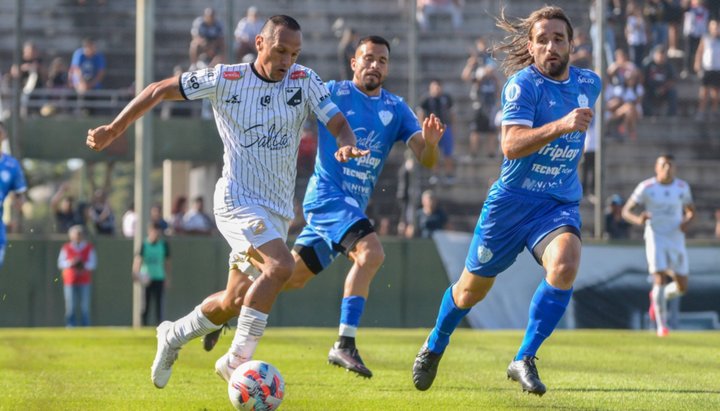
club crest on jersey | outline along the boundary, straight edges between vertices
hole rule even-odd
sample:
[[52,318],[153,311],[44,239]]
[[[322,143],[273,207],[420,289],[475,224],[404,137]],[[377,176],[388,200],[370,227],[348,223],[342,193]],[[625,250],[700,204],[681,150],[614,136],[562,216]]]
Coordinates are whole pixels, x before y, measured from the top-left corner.
[[393,118],[393,114],[390,112],[385,110],[381,110],[378,114],[380,119],[382,123],[386,126],[391,122]]
[[578,104],[580,108],[587,108],[589,105],[589,101],[588,97],[584,94],[580,94],[578,97]]
[[292,72],[290,75],[290,79],[293,80],[304,79],[308,77],[308,73],[306,71],[300,70],[299,70]]
[[2,170],[4,171],[0,172],[0,178],[4,183],[8,183],[11,179],[11,175],[10,174],[7,170]]
[[299,87],[289,87],[285,89],[286,97],[290,96],[288,100],[286,101],[288,105],[293,106],[297,106],[302,103],[302,89]]
[[492,259],[493,255],[493,252],[489,249],[482,245],[478,247],[477,252],[478,261],[483,264],[488,262]]
[[242,78],[242,73],[239,71],[226,71],[224,72],[223,73],[223,78],[227,80],[233,81],[238,80]]

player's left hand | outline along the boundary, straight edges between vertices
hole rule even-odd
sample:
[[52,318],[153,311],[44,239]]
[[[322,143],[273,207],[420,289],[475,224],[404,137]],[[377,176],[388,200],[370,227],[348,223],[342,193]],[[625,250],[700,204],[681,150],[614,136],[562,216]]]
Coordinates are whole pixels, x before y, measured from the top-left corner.
[[117,130],[109,125],[104,125],[93,129],[88,130],[88,134],[86,140],[86,145],[93,150],[100,151],[110,145],[120,134]]
[[684,221],[686,220],[682,221],[680,225],[680,229],[683,233],[687,233],[688,228],[689,224],[689,221]]
[[343,163],[348,161],[352,158],[362,157],[368,155],[370,152],[370,150],[364,150],[357,148],[359,147],[347,145],[339,148],[335,153],[335,157],[338,161]]
[[433,114],[430,114],[430,116],[426,117],[423,122],[422,127],[422,134],[427,145],[436,146],[444,134],[446,129],[445,125],[441,122],[439,118]]

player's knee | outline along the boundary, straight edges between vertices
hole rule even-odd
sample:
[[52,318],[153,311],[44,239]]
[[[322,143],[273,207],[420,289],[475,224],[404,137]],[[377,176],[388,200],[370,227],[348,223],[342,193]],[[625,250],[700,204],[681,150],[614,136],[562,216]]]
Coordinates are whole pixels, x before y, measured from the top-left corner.
[[309,281],[311,277],[302,277],[293,275],[285,284],[283,290],[291,290],[300,289],[304,288]]
[[356,253],[355,258],[355,262],[360,266],[370,268],[379,269],[383,263],[385,259],[385,255],[384,251],[381,247],[379,248],[370,248]]
[[233,295],[232,293],[226,293],[221,302],[221,307],[223,312],[228,315],[235,316],[239,315],[242,306],[243,298],[242,296]]
[[269,266],[267,271],[267,275],[275,281],[285,284],[291,277],[294,269],[295,263],[292,257],[283,259]]
[[562,288],[570,287],[574,282],[578,268],[577,264],[570,262],[561,261],[552,265],[548,270],[548,277],[552,278],[551,285]]

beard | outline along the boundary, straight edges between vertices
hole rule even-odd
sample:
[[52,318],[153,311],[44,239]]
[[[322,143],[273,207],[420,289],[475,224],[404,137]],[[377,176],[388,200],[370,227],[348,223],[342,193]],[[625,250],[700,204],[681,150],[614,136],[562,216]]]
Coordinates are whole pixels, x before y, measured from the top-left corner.
[[382,82],[376,78],[371,76],[366,76],[363,80],[363,84],[364,88],[368,91],[373,91],[382,86]]
[[559,61],[555,62],[545,62],[543,65],[543,69],[545,70],[546,74],[553,78],[561,76],[566,70],[568,66],[569,62],[569,54],[564,56],[559,56]]

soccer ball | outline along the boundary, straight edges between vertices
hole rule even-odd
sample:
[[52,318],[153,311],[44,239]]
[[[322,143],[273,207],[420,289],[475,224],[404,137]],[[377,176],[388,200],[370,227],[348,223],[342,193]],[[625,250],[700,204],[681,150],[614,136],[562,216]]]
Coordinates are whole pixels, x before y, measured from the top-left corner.
[[231,402],[237,410],[256,411],[272,411],[277,409],[283,400],[285,387],[284,380],[279,371],[272,365],[266,362],[260,361],[250,361],[240,365],[232,374],[228,386],[228,394]]

